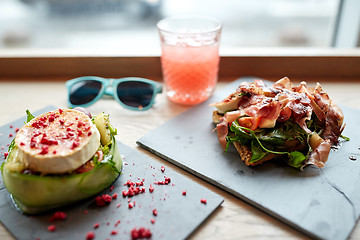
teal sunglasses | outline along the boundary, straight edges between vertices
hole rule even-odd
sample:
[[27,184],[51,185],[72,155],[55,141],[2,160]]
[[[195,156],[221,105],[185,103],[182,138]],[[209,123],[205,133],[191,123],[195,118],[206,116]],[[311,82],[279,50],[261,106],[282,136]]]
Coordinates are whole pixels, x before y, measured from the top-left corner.
[[112,96],[120,105],[127,109],[141,111],[148,110],[155,103],[155,95],[162,92],[162,85],[158,82],[143,78],[134,77],[130,77],[115,79],[109,79],[93,76],[85,76],[66,81],[66,85],[68,92],[68,103],[69,107],[88,107],[100,99],[104,94]]

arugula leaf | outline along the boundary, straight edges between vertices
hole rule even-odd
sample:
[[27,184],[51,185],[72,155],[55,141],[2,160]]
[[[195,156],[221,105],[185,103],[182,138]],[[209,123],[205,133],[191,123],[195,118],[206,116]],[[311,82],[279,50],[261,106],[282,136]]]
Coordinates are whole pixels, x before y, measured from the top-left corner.
[[252,135],[245,131],[246,130],[248,129],[243,127],[242,127],[237,123],[239,122],[235,121],[231,124],[230,129],[233,133],[234,132],[239,139],[240,143],[242,140],[243,139],[251,139],[253,138]]
[[[31,121],[31,120],[35,118],[28,109],[26,110],[27,118],[25,123],[27,123]],[[9,153],[14,147],[15,145],[15,138],[14,138],[9,145],[8,150]]]
[[350,141],[350,138],[341,134],[340,137],[344,139],[346,141]]
[[9,145],[8,150],[9,154],[10,152],[15,146],[15,138],[13,138],[13,139]]
[[116,135],[117,135],[117,129],[115,128],[110,124],[109,123],[109,127],[108,125],[110,132],[110,133],[112,137]]
[[232,142],[233,141],[229,140],[228,136],[227,138],[226,136],[227,144],[225,148],[225,152],[227,153],[229,147]]
[[30,122],[31,120],[35,118],[28,109],[26,110],[27,118],[26,123]]
[[296,168],[300,168],[303,164],[303,161],[307,158],[304,154],[298,151],[294,151],[289,154],[289,160],[286,162],[291,166]]
[[[120,174],[122,172],[116,168],[116,162],[114,160],[114,154],[115,150],[114,148],[110,149],[113,151],[108,150],[108,153],[105,155],[104,153],[104,158],[102,162],[103,163],[110,163],[111,168],[116,172]],[[112,137],[112,141],[116,141],[114,137]],[[108,144],[107,147],[109,146]]]
[[251,146],[252,152],[252,156],[250,162],[255,162],[262,159],[263,158],[267,155],[266,151],[263,151],[263,150],[256,141],[252,141]]
[[106,145],[102,147],[102,152],[103,150],[104,155],[108,154],[110,149],[109,147],[109,143],[108,145]]
[[[35,118],[28,109],[26,110],[27,118],[25,123],[27,123],[31,121],[31,120]],[[9,153],[14,147],[15,145],[15,138],[14,138],[9,145],[8,150]]]
[[[265,151],[269,153],[280,154],[286,154],[289,152],[281,152],[275,151],[265,148],[257,136],[256,137],[255,131],[252,130],[241,126],[239,125],[235,122],[233,122],[232,125],[233,126],[238,130],[238,132],[242,133],[246,131],[249,132],[249,135],[252,136],[251,138],[257,141],[257,142],[261,148]],[[248,134],[247,137],[249,137]]]
[[306,158],[306,155],[299,151],[294,151],[290,152],[286,151],[277,151],[273,149],[281,149],[286,142],[291,141],[297,139],[301,142],[306,141],[307,137],[307,133],[296,124],[290,121],[284,123],[278,124],[275,128],[271,129],[252,130],[245,127],[240,126],[237,122],[233,122],[229,130],[235,134],[227,137],[228,144],[237,141],[244,145],[249,145],[250,144],[252,152],[252,157],[250,162],[255,162],[260,160],[266,156],[271,153],[278,155],[282,155],[288,158],[287,163],[291,166],[296,168],[300,168],[303,162]]
[[265,141],[273,144],[280,145],[284,144],[284,143],[287,139],[287,135],[286,137],[284,133],[281,128],[276,128],[274,129],[263,129],[261,130],[263,131],[259,132],[258,137],[261,141]]

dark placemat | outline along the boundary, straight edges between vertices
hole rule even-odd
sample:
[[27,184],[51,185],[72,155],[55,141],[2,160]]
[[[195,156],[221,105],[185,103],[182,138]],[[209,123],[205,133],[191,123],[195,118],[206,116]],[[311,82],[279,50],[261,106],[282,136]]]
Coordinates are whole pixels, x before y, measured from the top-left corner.
[[[6,189],[0,190],[0,220],[16,239],[85,239],[88,232],[93,230],[97,239],[131,239],[130,231],[134,228],[144,227],[152,231],[152,239],[185,239],[224,201],[221,197],[176,172],[166,168],[161,171],[161,166],[158,162],[119,142],[120,151],[124,159],[123,174],[112,184],[113,188],[109,187],[100,194],[118,195],[108,206],[100,207],[96,206],[94,199],[95,197],[82,202],[58,209],[68,214],[66,220],[50,222],[50,218],[56,210],[38,216],[26,216],[16,210]],[[139,194],[130,198],[122,196],[122,191],[129,188],[124,185],[129,180],[136,182],[144,181],[145,193]],[[11,126],[23,126],[24,118],[0,128],[0,132],[7,133]],[[7,134],[3,134],[0,138],[0,146],[5,145],[12,140]],[[156,181],[164,181],[165,176],[170,178],[171,182],[167,185],[156,185]],[[53,224],[57,227],[55,232],[49,232],[47,228]],[[51,107],[38,111],[35,115],[55,108]],[[149,192],[150,183],[154,189],[153,193]],[[201,203],[201,199],[207,199],[206,204]],[[157,209],[157,217],[153,213],[153,209]],[[98,228],[93,228],[96,223],[100,224]],[[135,206],[129,209],[129,202]],[[185,190],[187,195],[182,195]]]
[[[224,153],[218,141],[216,132],[211,131],[216,127],[212,122],[212,112],[215,107],[209,107],[210,103],[220,101],[236,89],[241,81],[252,81],[254,78],[243,78],[233,82],[220,92],[216,92],[212,98],[202,104],[194,107],[147,134],[137,141],[139,145],[172,163],[209,182],[229,192],[308,235],[315,238],[330,239],[347,239],[359,218],[360,210],[360,152],[360,111],[348,108],[342,107],[345,117],[346,127],[343,134],[351,138],[350,142],[342,142],[339,150],[332,150],[328,161],[323,169],[309,166],[302,172],[290,167],[271,162],[255,167],[247,167],[240,159],[235,149],[231,147],[228,152]],[[350,160],[351,155],[355,157],[357,161]]]

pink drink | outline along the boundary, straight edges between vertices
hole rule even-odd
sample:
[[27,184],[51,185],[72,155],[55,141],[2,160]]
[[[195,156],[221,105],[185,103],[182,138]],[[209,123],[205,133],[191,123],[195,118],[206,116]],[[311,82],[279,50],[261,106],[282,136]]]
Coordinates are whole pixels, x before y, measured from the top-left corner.
[[218,45],[208,45],[197,47],[185,46],[181,47],[163,44],[162,48],[162,54],[161,61],[165,84],[167,87],[167,95],[172,101],[183,104],[196,104],[204,101],[213,93],[217,80],[219,61]]
[[219,65],[219,43],[221,31],[221,23],[214,19],[209,18],[197,17],[190,18],[184,17],[162,19],[157,25],[159,31],[162,49],[161,61],[164,80],[166,88],[166,92],[169,99],[177,103],[191,105],[203,102],[213,93],[216,84]]

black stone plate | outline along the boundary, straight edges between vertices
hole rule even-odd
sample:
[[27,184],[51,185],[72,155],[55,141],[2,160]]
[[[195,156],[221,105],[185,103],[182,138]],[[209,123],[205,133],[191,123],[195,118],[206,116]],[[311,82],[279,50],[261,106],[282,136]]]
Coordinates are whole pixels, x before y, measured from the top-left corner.
[[[68,214],[66,220],[50,222],[50,218],[56,210],[41,215],[33,216],[22,215],[15,207],[6,188],[0,189],[0,220],[16,239],[86,239],[87,232],[94,231],[96,239],[131,239],[130,229],[144,227],[152,231],[152,239],[185,239],[224,201],[221,197],[174,171],[167,169],[162,173],[161,166],[158,162],[123,144],[118,141],[120,150],[124,159],[123,174],[112,185],[115,189],[107,188],[100,194],[119,195],[108,206],[98,207],[94,201],[95,197],[76,204],[58,209]],[[123,198],[122,191],[129,188],[123,185],[129,180],[140,182],[145,179],[144,185],[146,189],[145,193],[131,197],[131,202],[136,204],[130,210],[128,206],[129,197]],[[0,147],[5,146],[11,141],[9,134],[14,132],[14,128],[23,126],[25,118],[23,118],[1,127]],[[164,175],[172,180],[169,185],[157,185],[153,182],[164,180]],[[47,227],[53,224],[57,227],[55,232],[48,232]],[[54,109],[54,107],[48,107],[35,113],[35,115]],[[149,189],[150,183],[155,190],[150,194]],[[159,212],[157,216],[152,215],[155,208]],[[99,228],[94,229],[93,224],[100,223]],[[207,200],[206,204],[201,203],[202,198]],[[117,234],[111,234],[112,230],[117,230]],[[182,195],[182,191],[186,191],[186,196]],[[151,219],[155,219],[155,223],[151,223]],[[1,162],[4,157],[1,153]]]
[[[147,134],[137,141],[139,145],[159,156],[201,178],[227,191],[306,234],[313,238],[326,239],[347,239],[359,218],[360,206],[360,112],[346,107],[342,107],[345,117],[346,127],[343,134],[351,138],[350,142],[341,142],[341,147],[337,150],[332,150],[328,161],[322,170],[315,167],[306,167],[303,172],[297,170],[290,167],[271,162],[255,167],[247,167],[240,159],[236,151],[233,147],[225,154],[218,141],[216,132],[211,131],[216,127],[212,122],[212,112],[215,108],[208,105],[223,99],[236,89],[241,81],[252,81],[254,78],[243,78],[233,82],[224,91],[216,92],[212,98],[202,104],[194,107]],[[357,161],[349,160],[351,156],[357,157]]]

